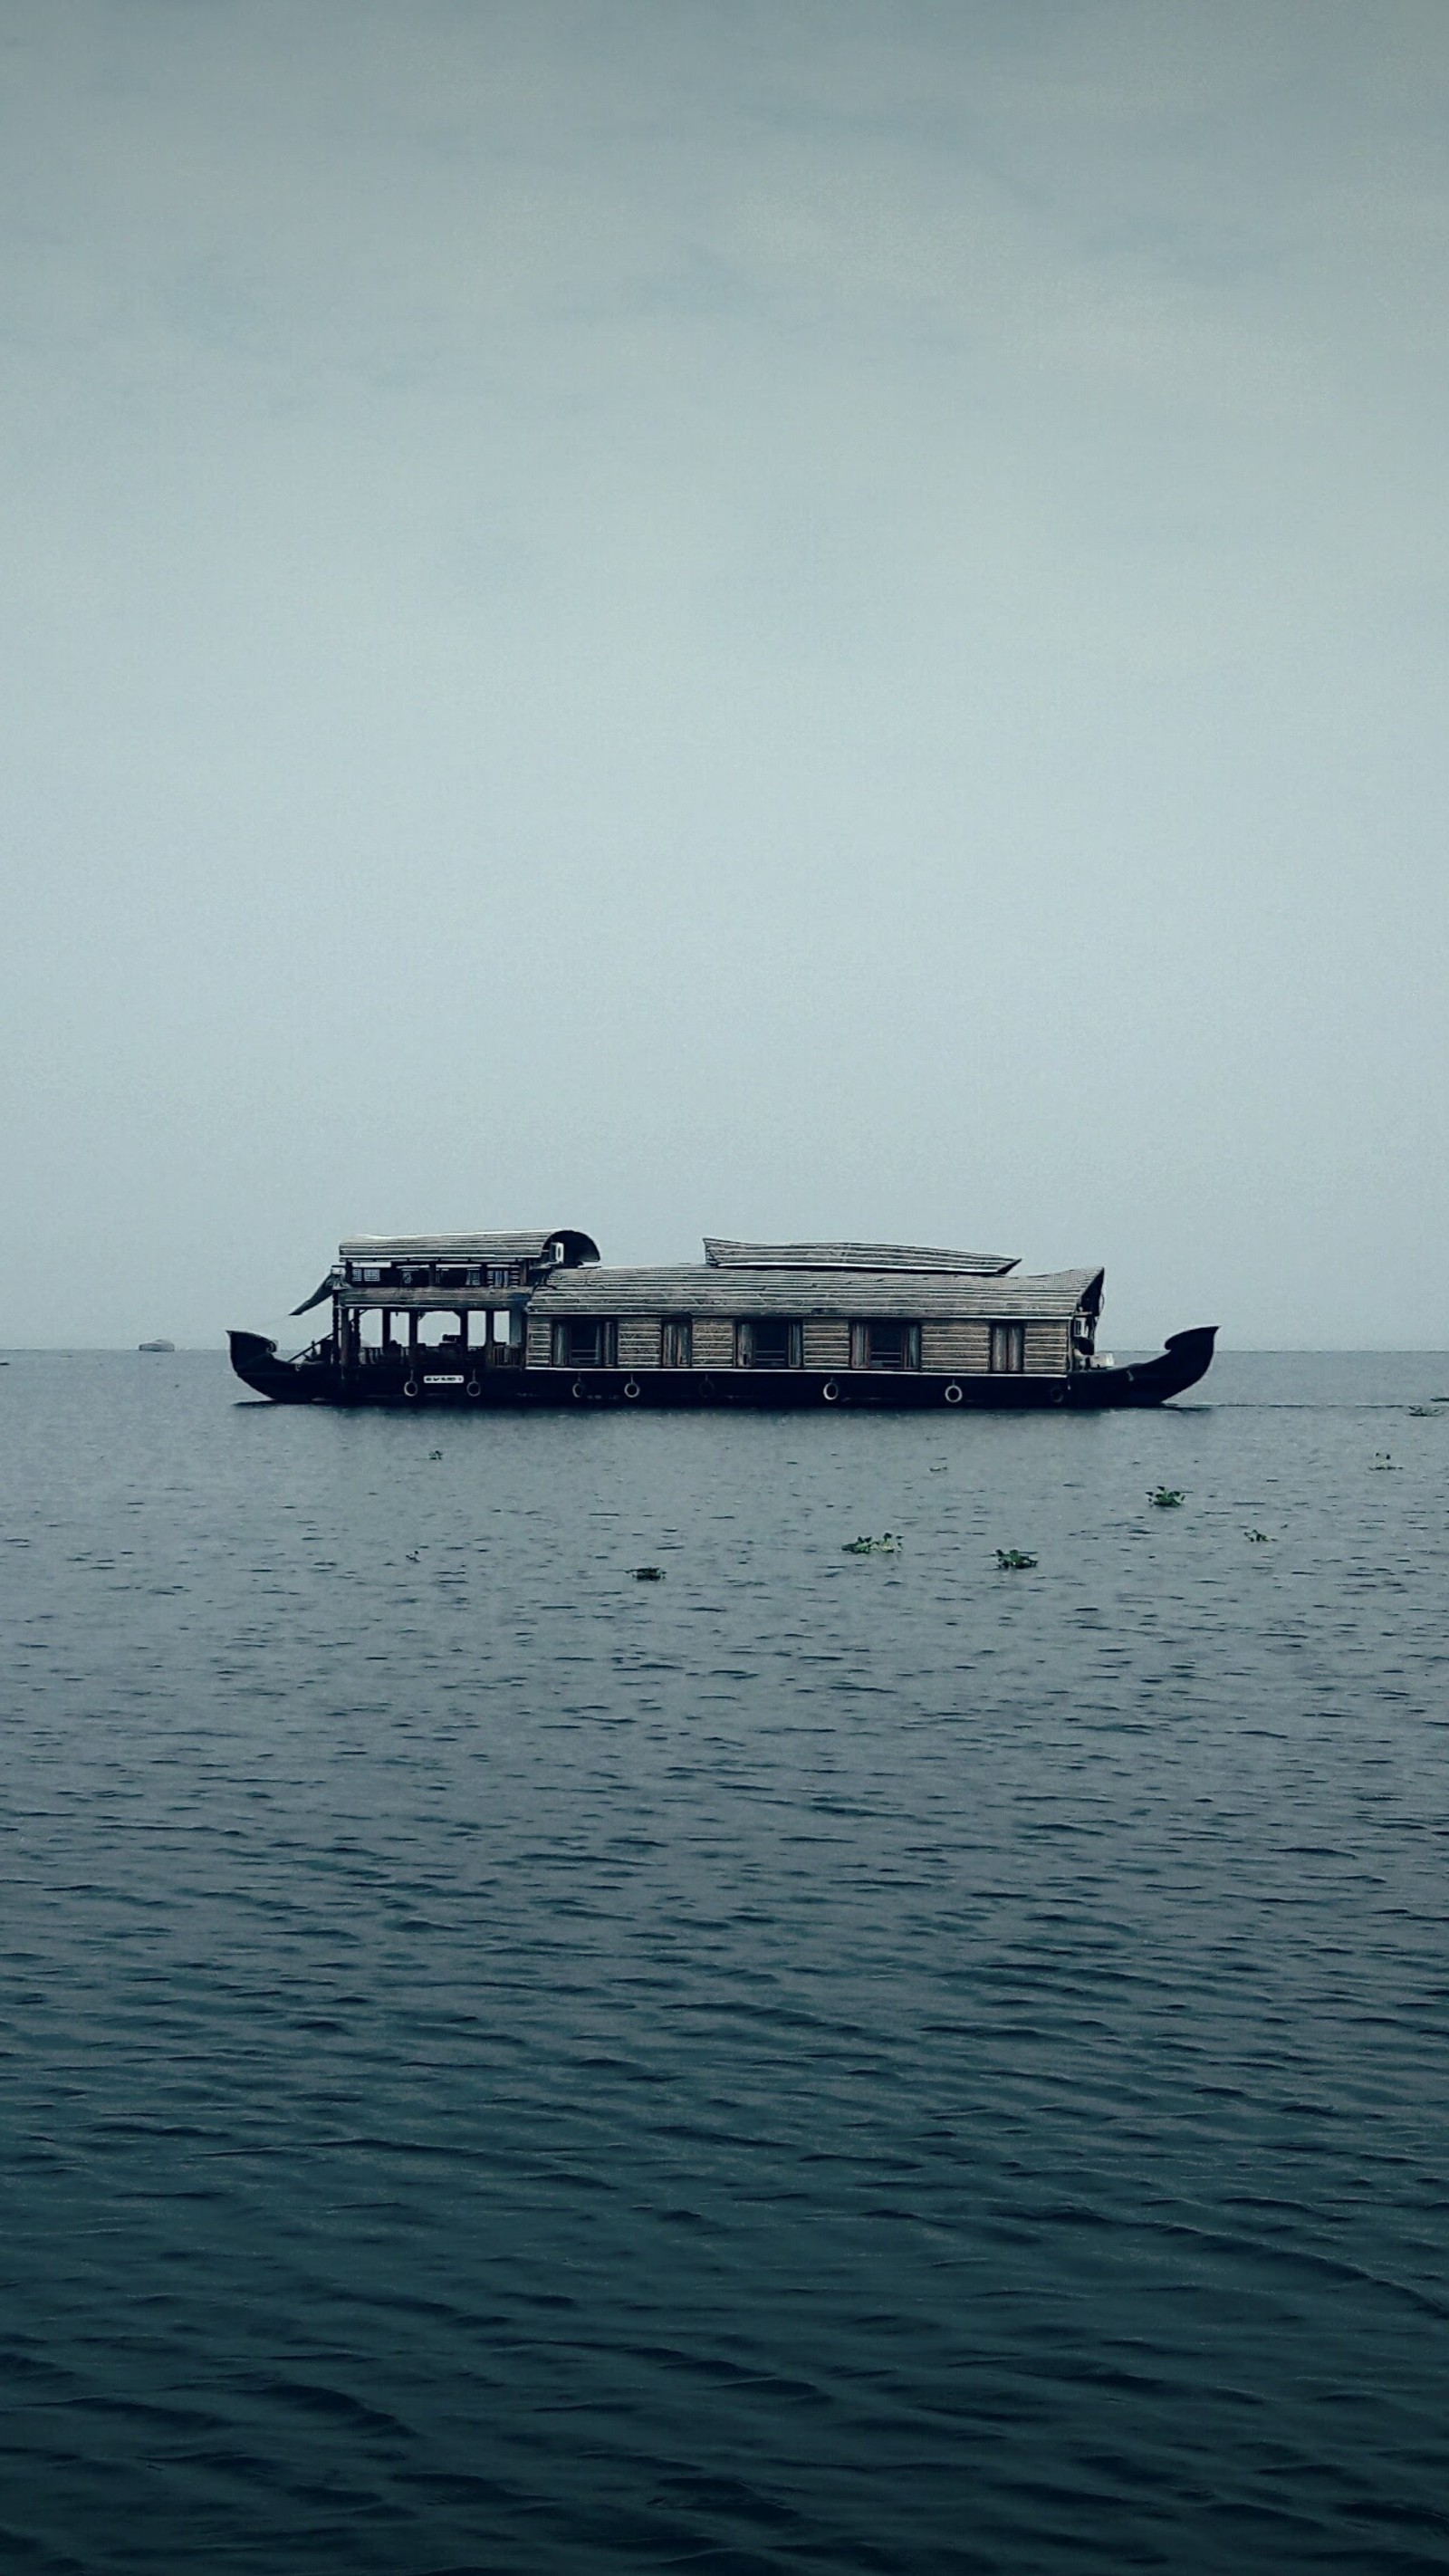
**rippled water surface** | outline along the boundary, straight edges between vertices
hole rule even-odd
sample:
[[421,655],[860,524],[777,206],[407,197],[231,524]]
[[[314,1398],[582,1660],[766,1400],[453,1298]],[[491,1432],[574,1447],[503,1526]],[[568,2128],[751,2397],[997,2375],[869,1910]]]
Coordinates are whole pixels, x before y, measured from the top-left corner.
[[[1223,1358],[1194,1401],[1162,1413],[1092,1417],[402,1419],[251,1404],[214,1356],[17,1356],[0,1375],[3,1734],[0,2562],[10,2571],[456,2576],[684,2569],[722,2576],[852,2571],[1421,2570],[1449,2565],[1449,1720],[1445,1676],[1449,1404],[1449,1358]],[[904,1552],[857,1560],[843,1542],[890,1529]],[[998,1571],[997,1547],[1034,1552],[1035,1570]]]

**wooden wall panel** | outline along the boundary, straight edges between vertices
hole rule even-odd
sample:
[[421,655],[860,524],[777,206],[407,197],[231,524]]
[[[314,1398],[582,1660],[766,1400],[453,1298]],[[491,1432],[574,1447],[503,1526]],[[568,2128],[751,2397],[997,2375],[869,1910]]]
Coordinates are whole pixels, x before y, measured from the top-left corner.
[[734,1328],[732,1319],[713,1316],[696,1316],[693,1325],[693,1364],[696,1369],[720,1370],[734,1367]]
[[955,1371],[964,1374],[985,1374],[989,1366],[989,1326],[980,1320],[924,1319],[922,1323],[922,1368],[929,1371]]
[[807,1317],[803,1321],[803,1363],[807,1368],[844,1369],[850,1364],[850,1328],[846,1319]]
[[620,1316],[618,1323],[617,1346],[618,1365],[635,1369],[659,1368],[661,1352],[661,1318],[654,1316]]
[[1025,1366],[1028,1374],[1066,1374],[1068,1366],[1068,1326],[1065,1321],[1052,1320],[1027,1321],[1025,1329]]

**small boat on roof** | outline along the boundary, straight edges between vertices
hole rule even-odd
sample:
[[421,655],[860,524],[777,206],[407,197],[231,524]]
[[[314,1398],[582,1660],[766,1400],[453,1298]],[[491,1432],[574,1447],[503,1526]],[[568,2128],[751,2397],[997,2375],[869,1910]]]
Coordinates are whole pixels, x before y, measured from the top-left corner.
[[331,1300],[331,1332],[291,1358],[280,1357],[275,1340],[233,1329],[231,1363],[245,1383],[274,1401],[477,1408],[575,1406],[924,1409],[1068,1407],[1081,1410],[1158,1405],[1201,1380],[1212,1360],[1216,1326],[1175,1333],[1158,1356],[1120,1366],[1098,1360],[1095,1345],[1103,1293],[1102,1268],[1021,1277],[1015,1257],[904,1246],[845,1243],[746,1244],[707,1237],[700,1266],[606,1268],[590,1235],[566,1228],[541,1232],[351,1239],[297,1316]]

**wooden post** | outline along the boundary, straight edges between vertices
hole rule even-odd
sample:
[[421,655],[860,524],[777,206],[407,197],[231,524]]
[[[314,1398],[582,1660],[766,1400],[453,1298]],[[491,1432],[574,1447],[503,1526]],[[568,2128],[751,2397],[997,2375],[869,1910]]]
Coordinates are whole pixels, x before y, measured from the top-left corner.
[[460,1331],[460,1351],[465,1358],[469,1350],[469,1311],[465,1308],[458,1310],[458,1319]]
[[418,1348],[419,1328],[419,1310],[414,1306],[408,1311],[409,1357],[410,1368],[415,1368]]

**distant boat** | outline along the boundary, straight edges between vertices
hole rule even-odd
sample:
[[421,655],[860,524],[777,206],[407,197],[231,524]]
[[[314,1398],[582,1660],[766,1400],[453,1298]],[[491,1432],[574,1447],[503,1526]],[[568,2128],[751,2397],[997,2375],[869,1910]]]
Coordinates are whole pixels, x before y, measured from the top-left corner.
[[145,1341],[137,1346],[139,1351],[145,1353],[171,1353],[175,1351],[176,1345],[168,1339],[159,1338]]

